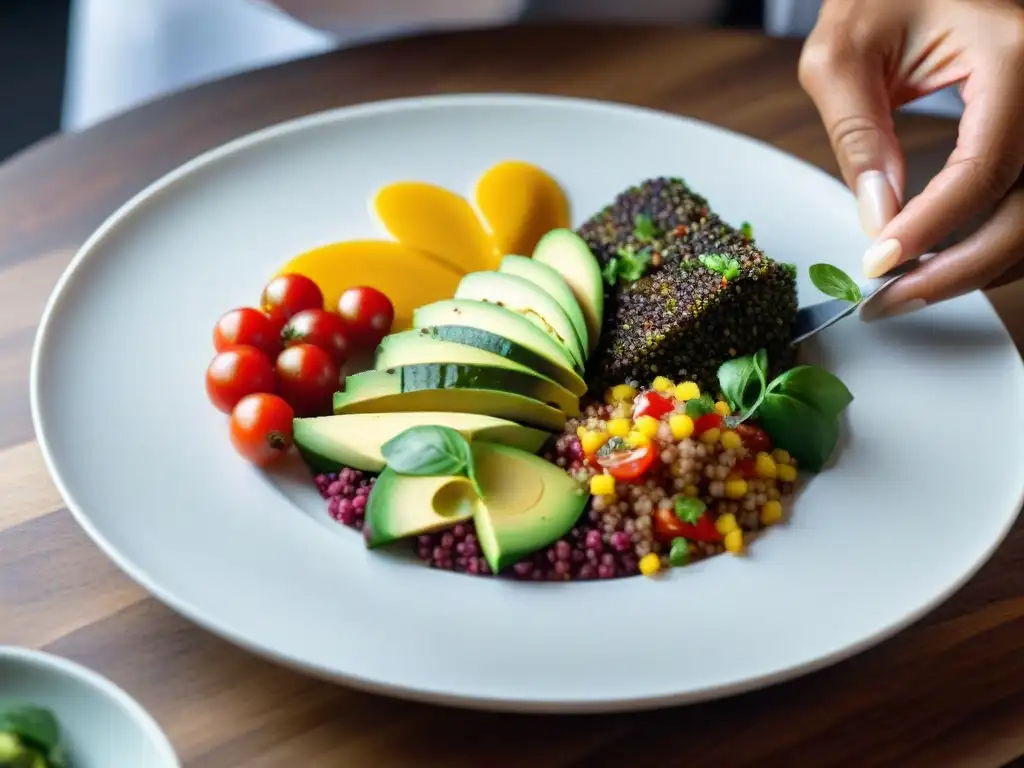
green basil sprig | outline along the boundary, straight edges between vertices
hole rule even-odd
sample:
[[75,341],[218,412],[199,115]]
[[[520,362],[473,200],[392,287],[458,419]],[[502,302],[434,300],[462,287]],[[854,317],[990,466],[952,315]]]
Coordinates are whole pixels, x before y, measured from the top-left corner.
[[757,409],[762,402],[767,384],[767,351],[762,349],[753,355],[727,361],[720,366],[718,373],[719,385],[722,393],[727,399],[732,409],[736,415],[729,417],[729,426],[735,426],[749,418]]
[[469,443],[460,432],[449,427],[434,425],[423,425],[409,428],[385,443],[381,448],[382,454],[388,466],[398,474],[422,476],[463,475],[468,477],[477,493],[482,497],[483,493],[476,479],[472,452]]
[[68,768],[62,741],[61,728],[54,714],[48,709],[26,704],[18,704],[0,712],[0,766],[7,765],[18,766],[23,765],[47,768]]
[[684,522],[694,526],[706,510],[706,504],[699,499],[692,497],[680,496],[676,498],[674,505],[674,511],[677,517]]
[[862,293],[857,283],[847,274],[835,266],[825,263],[813,264],[809,269],[809,275],[813,284],[823,293],[831,297],[854,303],[861,301]]
[[690,399],[686,402],[685,411],[686,415],[692,419],[696,419],[713,411],[715,403],[714,399],[707,393],[703,393],[697,398]]

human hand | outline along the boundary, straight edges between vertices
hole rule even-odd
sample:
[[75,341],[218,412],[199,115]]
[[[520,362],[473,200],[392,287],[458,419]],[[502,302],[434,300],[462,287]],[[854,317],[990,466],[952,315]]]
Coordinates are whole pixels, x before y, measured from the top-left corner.
[[[1010,0],[825,0],[816,26],[805,44],[799,67],[800,82],[820,111],[846,183],[857,193],[863,228],[876,239],[863,258],[867,277],[880,276],[901,262],[923,255],[969,221],[991,208],[993,213],[971,236],[923,261],[921,266],[878,296],[867,319],[904,313],[978,289],[1003,284],[1024,276],[1024,9]],[[956,147],[944,166],[923,191],[901,208],[905,179],[904,159],[895,134],[892,113],[896,107],[952,84],[959,84],[965,104]]]

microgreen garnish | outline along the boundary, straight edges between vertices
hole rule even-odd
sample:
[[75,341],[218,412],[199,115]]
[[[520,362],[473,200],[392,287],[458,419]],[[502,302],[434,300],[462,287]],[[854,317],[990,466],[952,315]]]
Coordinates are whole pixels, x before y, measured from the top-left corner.
[[681,496],[676,498],[674,505],[674,511],[677,517],[684,522],[692,525],[697,523],[697,522],[706,510],[706,504],[699,499],[692,497]]
[[753,229],[752,225],[748,222],[744,221],[740,226],[739,231],[743,238],[749,241],[753,239]]
[[628,247],[618,249],[615,256],[611,258],[602,273],[605,281],[608,285],[615,286],[621,279],[631,283],[643,277],[651,263],[651,252],[648,248],[638,251]]
[[609,439],[597,452],[597,456],[602,457],[606,457],[617,452],[628,450],[628,446],[622,437],[615,436]]
[[635,227],[633,232],[634,237],[640,242],[648,242],[659,236],[660,232],[656,226],[653,219],[649,215],[640,213],[635,217]]
[[407,429],[382,445],[381,452],[388,466],[398,474],[422,476],[467,475],[479,495],[483,495],[475,477],[472,454],[469,443],[460,432],[449,427],[433,425],[422,425]]
[[66,768],[67,764],[63,746],[60,726],[56,718],[50,710],[32,705],[18,704],[0,712],[0,764],[42,766],[46,768]]
[[686,401],[685,413],[693,420],[714,411],[715,401],[708,393],[702,393],[698,398],[694,398]]
[[738,260],[734,258],[729,258],[721,254],[706,254],[698,257],[700,262],[708,269],[721,275],[726,280],[734,279],[740,275],[740,265]]
[[862,293],[856,282],[847,274],[835,266],[825,263],[813,264],[809,269],[809,275],[813,284],[823,293],[831,297],[844,300],[853,303],[859,302],[862,298]]

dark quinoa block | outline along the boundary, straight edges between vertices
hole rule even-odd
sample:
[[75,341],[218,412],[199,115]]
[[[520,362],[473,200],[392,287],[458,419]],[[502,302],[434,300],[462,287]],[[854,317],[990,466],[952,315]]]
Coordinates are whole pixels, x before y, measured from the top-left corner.
[[[644,385],[660,374],[677,380],[694,380],[703,388],[715,388],[717,370],[722,361],[766,348],[774,372],[793,362],[789,341],[797,307],[795,268],[769,259],[755,245],[749,234],[729,226],[710,210],[706,200],[689,189],[681,179],[658,178],[646,181],[621,193],[614,202],[582,225],[578,231],[604,268],[622,249],[648,254],[651,265],[647,275],[633,282],[621,281],[614,287],[606,285],[604,330],[587,372],[592,392],[629,380]],[[717,255],[738,262],[739,272],[728,279],[704,265],[699,257]]]

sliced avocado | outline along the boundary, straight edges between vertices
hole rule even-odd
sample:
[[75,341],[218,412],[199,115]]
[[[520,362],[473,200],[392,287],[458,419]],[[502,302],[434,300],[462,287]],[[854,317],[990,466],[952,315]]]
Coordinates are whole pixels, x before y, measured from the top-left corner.
[[432,337],[429,331],[405,331],[384,338],[378,346],[374,358],[374,369],[381,370],[407,365],[430,363],[454,363],[495,367],[550,379],[529,367],[490,351]]
[[488,389],[519,394],[560,409],[570,417],[579,416],[579,399],[559,384],[529,372],[525,373],[494,366],[463,365],[456,363],[427,363],[359,373],[345,378],[345,392],[355,395],[370,393],[378,395],[428,390],[455,389]]
[[585,352],[589,350],[589,331],[578,301],[560,273],[550,266],[531,258],[517,255],[505,255],[499,267],[499,272],[515,275],[533,283],[550,295],[564,311],[569,318]]
[[483,302],[451,299],[432,303],[413,311],[413,328],[420,329],[436,326],[467,326],[494,334],[527,348],[554,363],[578,374],[583,373],[583,367],[575,361],[566,348],[523,316],[506,308]]
[[584,240],[569,229],[557,229],[549,232],[540,239],[533,253],[533,259],[549,266],[559,272],[572,291],[580,306],[587,324],[590,350],[597,344],[603,322],[604,302],[604,291],[600,266]]
[[356,393],[346,392],[336,392],[334,396],[334,414],[439,411],[478,414],[497,417],[551,432],[561,431],[565,426],[566,414],[531,398],[512,393],[486,389],[440,389],[408,392],[397,394],[381,394],[369,391]]
[[463,277],[455,293],[455,298],[473,300],[500,305],[522,315],[566,348],[576,364],[582,366],[586,359],[586,352],[565,312],[550,295],[530,281],[515,275],[497,272],[474,272]]
[[483,493],[483,504],[476,508],[474,520],[481,549],[491,569],[496,573],[560,539],[574,527],[588,500],[586,490],[562,468],[530,453],[492,443],[476,442],[471,445],[476,478]]
[[335,471],[342,466],[370,472],[380,472],[385,464],[381,451],[382,445],[408,428],[424,425],[446,426],[458,431],[470,441],[476,439],[513,446],[535,454],[550,436],[547,432],[523,426],[504,419],[469,413],[433,412],[351,414],[295,419],[293,423],[294,442],[307,463],[321,471]]
[[419,476],[401,475],[386,467],[377,478],[368,497],[363,532],[367,547],[374,548],[411,536],[433,532],[469,519],[480,503],[471,483],[463,476]]

